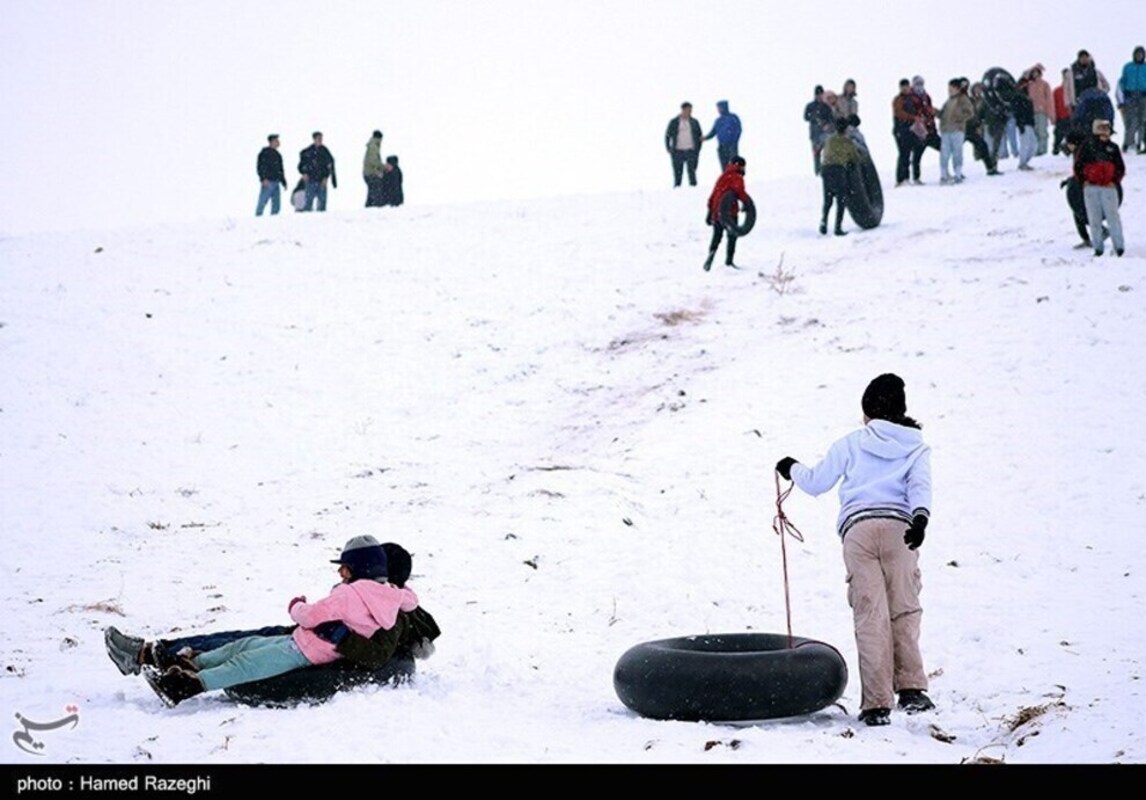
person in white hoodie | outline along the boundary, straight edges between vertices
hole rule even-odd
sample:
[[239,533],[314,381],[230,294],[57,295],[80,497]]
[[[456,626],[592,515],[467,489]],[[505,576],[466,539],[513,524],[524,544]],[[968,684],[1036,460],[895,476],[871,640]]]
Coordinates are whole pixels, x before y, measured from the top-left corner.
[[821,461],[810,469],[789,456],[776,464],[777,473],[814,497],[840,483],[837,531],[842,540],[849,602],[853,612],[861,682],[861,711],[858,719],[868,725],[889,725],[893,696],[898,693],[898,707],[910,714],[935,708],[927,694],[928,682],[919,647],[921,618],[919,552],[929,522],[931,499],[930,447],[923,442],[920,424],[906,415],[905,383],[899,376],[887,372],[871,381],[862,396],[864,427],[835,442]]

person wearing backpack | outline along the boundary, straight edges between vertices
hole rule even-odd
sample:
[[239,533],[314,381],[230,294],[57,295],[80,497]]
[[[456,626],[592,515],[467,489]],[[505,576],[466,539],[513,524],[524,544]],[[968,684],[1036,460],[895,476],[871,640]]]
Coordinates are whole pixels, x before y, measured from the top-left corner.
[[1120,257],[1124,254],[1124,240],[1119,211],[1119,191],[1125,172],[1125,166],[1119,146],[1111,140],[1112,122],[1106,119],[1097,119],[1092,123],[1093,135],[1084,141],[1076,154],[1074,164],[1074,175],[1083,188],[1083,194],[1095,255],[1100,256],[1104,254],[1104,247],[1102,226],[1105,221],[1116,255]]

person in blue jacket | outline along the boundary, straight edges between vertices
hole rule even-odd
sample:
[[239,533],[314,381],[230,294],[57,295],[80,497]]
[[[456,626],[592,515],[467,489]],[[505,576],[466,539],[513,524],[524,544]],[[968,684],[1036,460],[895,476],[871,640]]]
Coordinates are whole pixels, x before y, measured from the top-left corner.
[[918,549],[923,542],[930,517],[931,495],[930,447],[923,441],[920,424],[908,416],[903,379],[889,372],[872,379],[861,397],[864,426],[833,443],[821,462],[810,468],[787,456],[775,465],[779,475],[815,497],[839,484],[840,509],[837,523],[847,575],[848,600],[853,612],[861,686],[861,721],[869,725],[888,725],[893,697],[898,692],[898,708],[910,714],[935,708],[927,693],[928,681],[919,646],[922,611],[920,603],[921,580]]
[[1133,146],[1138,154],[1146,154],[1146,47],[1139,45],[1133,51],[1132,60],[1124,65],[1119,82],[1122,93],[1123,113],[1125,129],[1122,148],[1123,152],[1128,152]]
[[727,100],[721,100],[716,104],[718,115],[711,130],[703,139],[707,140],[717,138],[717,152],[722,172],[726,168],[733,158],[739,155],[738,144],[742,130],[741,122],[738,116],[729,110],[729,104]]

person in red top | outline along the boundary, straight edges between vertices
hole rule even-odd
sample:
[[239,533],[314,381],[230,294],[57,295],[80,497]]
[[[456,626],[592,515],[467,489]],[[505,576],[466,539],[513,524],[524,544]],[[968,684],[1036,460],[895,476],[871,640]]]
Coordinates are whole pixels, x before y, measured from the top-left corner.
[[[732,201],[730,212],[734,216],[739,214],[741,201],[748,208],[753,208],[753,201],[746,192],[744,182],[746,163],[745,159],[739,156],[734,156],[718,179],[708,199],[706,223],[713,227],[713,236],[710,244],[708,257],[704,264],[704,270],[709,271],[725,231],[725,226],[721,220],[720,206],[722,198],[729,192],[734,193],[736,199]],[[738,236],[733,229],[729,227],[725,262],[728,267],[737,268],[733,261]]]
[[1065,82],[1070,79],[1070,69],[1062,69],[1063,82],[1052,91],[1055,113],[1054,138],[1052,153],[1057,156],[1060,152],[1065,155],[1071,155],[1066,146],[1066,139],[1071,127],[1072,109],[1066,101],[1064,94]]
[[1097,119],[1092,124],[1093,135],[1084,141],[1075,155],[1073,174],[1083,188],[1083,196],[1091,233],[1090,238],[1097,257],[1104,254],[1103,228],[1104,220],[1117,256],[1121,257],[1124,253],[1124,242],[1119,210],[1119,190],[1125,174],[1125,165],[1118,145],[1111,141],[1112,125],[1110,120]]

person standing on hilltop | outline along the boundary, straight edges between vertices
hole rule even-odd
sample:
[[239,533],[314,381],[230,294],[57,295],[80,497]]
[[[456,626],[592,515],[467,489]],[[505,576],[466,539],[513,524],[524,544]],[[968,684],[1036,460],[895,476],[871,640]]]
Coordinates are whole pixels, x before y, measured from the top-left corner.
[[705,141],[716,137],[718,145],[717,152],[722,171],[726,169],[732,159],[738,155],[738,145],[742,132],[742,128],[740,118],[729,110],[729,104],[727,100],[721,100],[716,105],[718,112],[718,116],[713,125],[711,131],[704,137]]
[[333,188],[337,188],[337,183],[334,159],[330,151],[323,143],[323,134],[316,130],[312,135],[312,144],[301,151],[298,169],[305,184],[305,211],[312,211],[317,200],[317,211],[322,212],[326,211],[327,195],[327,181]]
[[1124,130],[1122,152],[1128,152],[1132,148],[1136,149],[1137,154],[1146,154],[1146,47],[1140,45],[1134,48],[1131,61],[1124,65],[1119,81],[1123,96]]
[[835,123],[836,132],[827,140],[824,149],[821,175],[823,192],[823,202],[819,232],[823,235],[827,233],[829,214],[833,201],[837,204],[834,232],[835,236],[843,236],[847,234],[841,227],[849,193],[849,183],[848,170],[857,167],[861,160],[861,154],[858,146],[848,134],[849,120],[844,118],[836,118]]
[[814,99],[805,106],[804,113],[804,119],[808,124],[813,157],[814,175],[821,175],[821,156],[825,143],[833,128],[833,122],[834,108],[825,101],[825,92],[822,84],[814,87]]
[[692,104],[688,102],[681,103],[680,114],[670,119],[665,131],[665,147],[670,155],[675,189],[681,185],[685,165],[687,167],[690,186],[697,186],[696,172],[700,150],[703,140],[701,127],[698,121],[692,117]]
[[941,169],[941,184],[963,183],[964,179],[963,168],[963,150],[967,123],[975,117],[975,108],[962,77],[949,80],[948,91],[949,96],[939,112],[939,128],[941,139],[940,165]]
[[1119,199],[1121,183],[1125,174],[1125,167],[1119,146],[1111,140],[1112,124],[1109,120],[1097,119],[1092,123],[1093,134],[1082,143],[1074,159],[1074,176],[1083,187],[1083,195],[1091,233],[1090,240],[1094,247],[1096,257],[1104,254],[1103,230],[1102,226],[1105,221],[1116,255],[1120,257],[1124,254],[1124,242],[1119,210]]
[[380,149],[383,137],[381,130],[375,130],[366,145],[363,166],[363,177],[367,187],[365,207],[375,207],[383,205],[381,198],[382,182],[385,170]]
[[271,206],[271,215],[276,215],[280,212],[281,198],[280,188],[286,188],[288,184],[285,178],[282,156],[278,151],[280,140],[278,134],[270,134],[267,138],[268,143],[260,152],[257,159],[257,174],[260,181],[260,191],[256,211],[256,216],[262,215],[268,200]]

